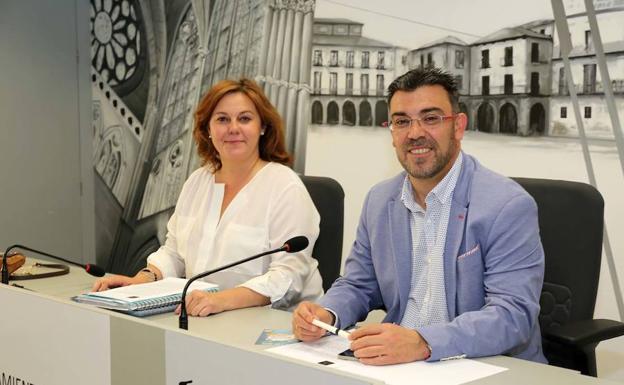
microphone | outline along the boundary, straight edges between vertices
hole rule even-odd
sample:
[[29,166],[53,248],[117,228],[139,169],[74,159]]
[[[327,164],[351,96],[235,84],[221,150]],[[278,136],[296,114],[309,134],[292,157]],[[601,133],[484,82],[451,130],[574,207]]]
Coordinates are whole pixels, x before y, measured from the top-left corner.
[[283,251],[290,253],[298,252],[304,250],[309,244],[308,238],[304,236],[297,236],[288,240],[279,248],[263,252],[259,254],[236,261],[221,267],[197,274],[189,279],[185,285],[182,293],[181,302],[181,309],[179,317],[179,328],[181,329],[188,330],[188,317],[186,309],[186,303],[185,299],[189,286],[196,280],[212,274],[241,264],[267,255]]
[[38,250],[27,247],[23,245],[16,244],[7,248],[2,258],[2,276],[1,280],[2,284],[9,284],[9,276],[7,264],[7,260],[9,252],[13,249],[21,249],[29,251],[49,257],[53,259],[62,261],[69,264],[83,268],[86,272],[93,276],[100,277],[104,276],[105,272],[102,268],[96,265],[92,264],[87,264],[85,265],[68,260],[64,258],[60,257]]

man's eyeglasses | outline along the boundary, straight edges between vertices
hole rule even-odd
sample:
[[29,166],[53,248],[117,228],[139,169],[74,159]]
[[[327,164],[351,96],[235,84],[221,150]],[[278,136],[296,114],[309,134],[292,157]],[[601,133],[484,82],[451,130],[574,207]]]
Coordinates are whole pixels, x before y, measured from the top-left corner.
[[410,129],[414,121],[418,122],[421,128],[428,129],[432,129],[440,126],[443,121],[454,119],[457,115],[456,114],[450,115],[427,114],[421,117],[411,118],[407,116],[400,116],[394,117],[391,121],[382,123],[383,127],[388,127],[392,131],[404,131],[402,130]]

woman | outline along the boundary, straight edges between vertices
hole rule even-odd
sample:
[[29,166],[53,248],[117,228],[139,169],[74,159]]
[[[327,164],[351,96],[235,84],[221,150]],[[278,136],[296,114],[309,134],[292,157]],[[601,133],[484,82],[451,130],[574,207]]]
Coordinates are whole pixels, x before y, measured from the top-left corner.
[[112,287],[154,281],[170,276],[191,276],[260,252],[281,246],[288,239],[297,235],[305,235],[310,241],[310,246],[301,252],[292,254],[280,253],[267,256],[209,276],[206,280],[219,284],[221,289],[218,293],[192,292],[186,299],[188,315],[201,316],[233,309],[271,304],[278,308],[289,308],[304,300],[314,300],[322,295],[322,283],[316,261],[311,256],[312,247],[318,236],[320,218],[310,197],[299,177],[287,166],[292,161],[285,149],[282,122],[278,114],[256,83],[246,78],[239,81],[225,80],[215,85],[203,98],[195,115],[194,137],[204,165],[190,175],[183,187],[174,212],[169,221],[166,242],[160,249],[149,256],[147,268],[132,277],[114,275],[97,280],[92,290],[99,291]]

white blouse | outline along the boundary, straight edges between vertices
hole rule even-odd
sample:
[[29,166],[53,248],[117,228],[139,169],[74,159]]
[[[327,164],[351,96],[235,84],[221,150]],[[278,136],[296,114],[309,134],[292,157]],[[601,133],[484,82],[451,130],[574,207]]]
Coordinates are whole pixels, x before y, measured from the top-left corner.
[[164,276],[189,277],[268,250],[280,247],[293,236],[305,235],[311,244],[303,251],[296,253],[281,252],[263,257],[206,277],[207,281],[219,284],[222,289],[243,286],[269,298],[275,308],[290,308],[303,300],[314,301],[322,295],[322,281],[317,268],[318,263],[312,256],[312,250],[319,233],[320,217],[301,179],[289,167],[276,163],[268,163],[238,192],[219,219],[224,193],[224,184],[215,183],[214,174],[205,166],[193,172],[183,186],[174,212],[167,225],[166,243],[148,257],[148,263],[157,267]]

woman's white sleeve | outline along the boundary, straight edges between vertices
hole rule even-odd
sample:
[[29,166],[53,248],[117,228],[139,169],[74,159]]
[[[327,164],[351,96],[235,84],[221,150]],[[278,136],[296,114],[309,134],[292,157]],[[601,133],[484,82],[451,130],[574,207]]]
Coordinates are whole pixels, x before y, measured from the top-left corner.
[[295,253],[287,253],[283,252],[272,255],[268,271],[263,275],[253,278],[241,285],[267,297],[269,297],[274,306],[279,301],[279,307],[289,307],[294,301],[298,301],[310,278],[316,272],[317,262],[312,256],[312,250],[319,233],[319,227],[320,217],[306,189],[302,184],[290,183],[283,191],[270,197],[271,202],[268,207],[270,248],[280,247],[284,242],[293,237],[302,235],[308,238],[310,245],[302,251]]

